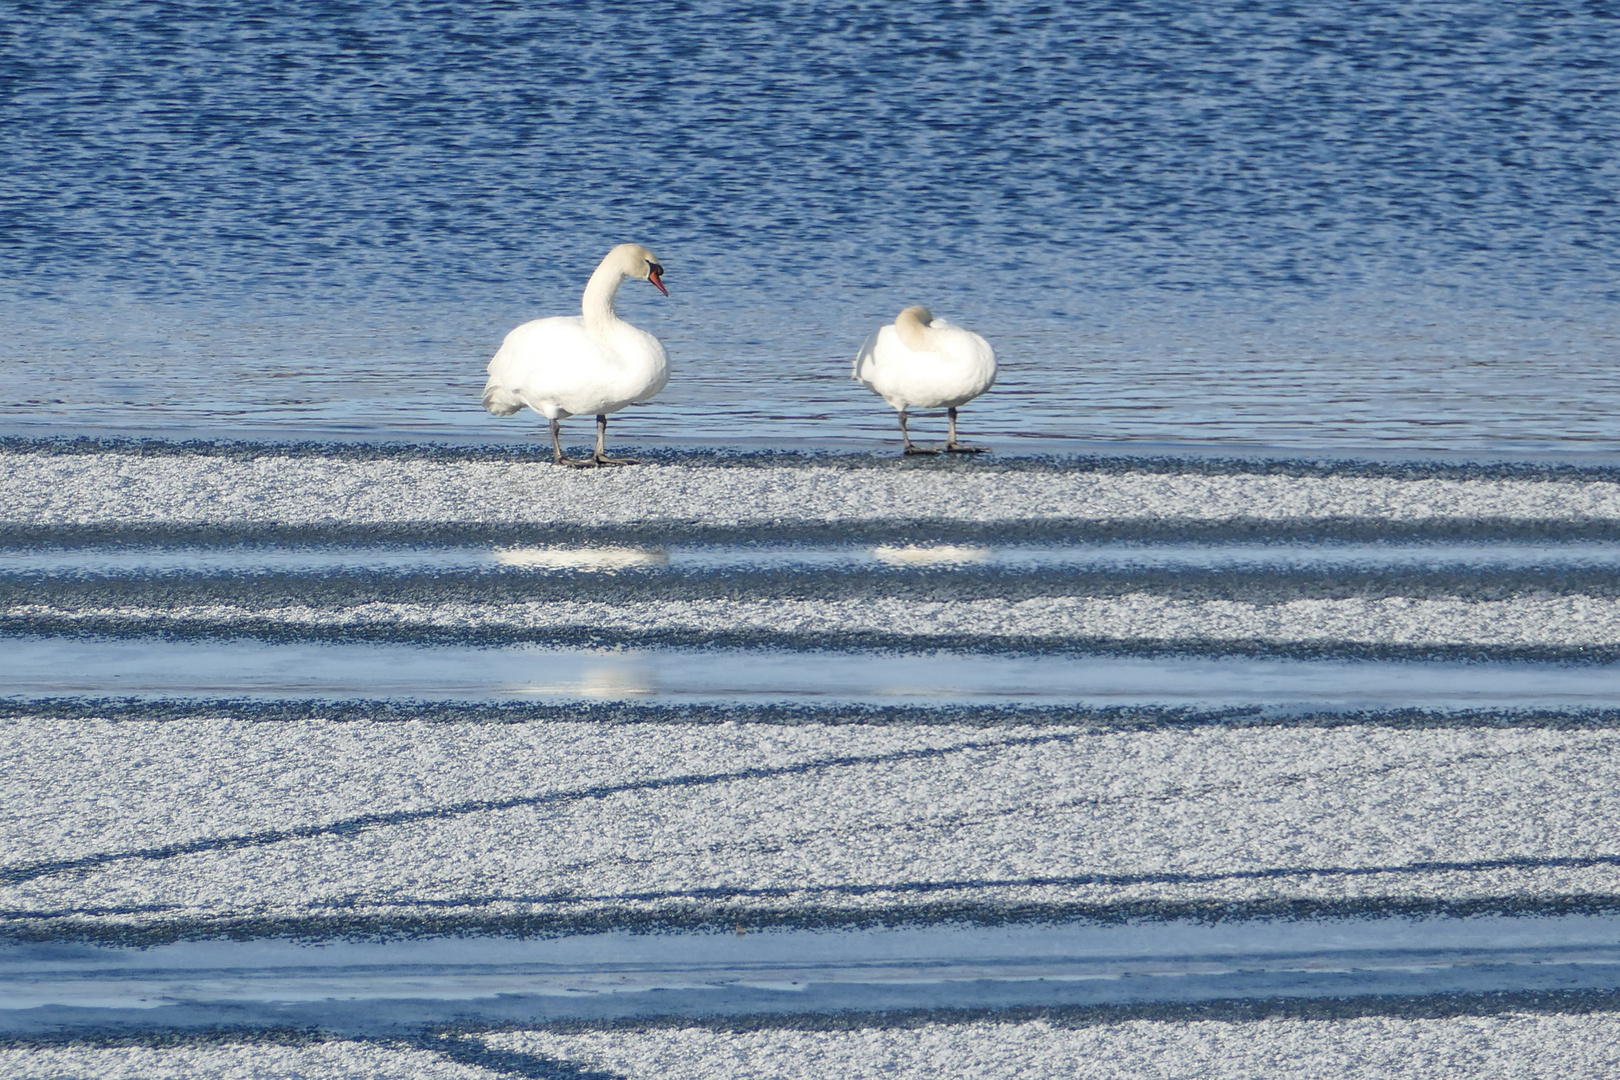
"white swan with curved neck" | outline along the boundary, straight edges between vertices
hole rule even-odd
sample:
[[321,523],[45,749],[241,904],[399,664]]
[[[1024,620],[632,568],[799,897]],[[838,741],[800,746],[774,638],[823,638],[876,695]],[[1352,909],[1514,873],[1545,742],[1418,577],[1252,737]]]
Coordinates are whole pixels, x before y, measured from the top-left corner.
[[901,311],[892,324],[881,327],[868,338],[854,362],[852,376],[879,395],[897,411],[906,454],[934,454],[942,451],[913,446],[907,428],[907,409],[947,407],[949,424],[945,453],[979,453],[987,448],[959,444],[956,432],[957,407],[981,395],[994,384],[997,367],[993,349],[982,336],[934,317],[926,307],[912,306]]
[[[614,299],[625,278],[648,280],[665,295],[669,294],[662,282],[663,267],[650,250],[638,244],[620,244],[607,254],[590,278],[582,298],[582,316],[560,316],[526,322],[510,332],[488,366],[489,377],[482,398],[484,407],[495,416],[512,416],[526,405],[549,419],[555,463],[586,467],[601,465],[634,464],[634,460],[607,457],[604,446],[607,414],[657,395],[668,382],[667,352],[657,338],[619,318],[614,309]],[[585,459],[568,459],[561,453],[559,421],[572,415],[597,415],[596,453]]]

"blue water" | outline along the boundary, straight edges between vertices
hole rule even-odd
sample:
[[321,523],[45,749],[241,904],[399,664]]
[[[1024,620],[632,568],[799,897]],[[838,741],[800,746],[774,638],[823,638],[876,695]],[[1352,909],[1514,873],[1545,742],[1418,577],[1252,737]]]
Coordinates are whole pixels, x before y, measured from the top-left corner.
[[629,238],[651,245],[667,266],[672,298],[628,284],[620,310],[667,340],[676,375],[661,398],[614,420],[625,443],[876,447],[893,428],[888,408],[847,378],[849,359],[869,329],[915,301],[989,336],[1005,365],[996,390],[964,410],[963,431],[1007,451],[1064,439],[1083,446],[1254,445],[1329,451],[1611,452],[1620,441],[1620,159],[1620,13],[1613,4],[1382,3],[781,5],[643,2],[633,5],[260,4],[229,6],[0,4],[0,432],[512,440],[538,429],[530,417],[499,422],[478,410],[483,365],[508,328],[530,317],[576,311],[581,284],[607,247]]

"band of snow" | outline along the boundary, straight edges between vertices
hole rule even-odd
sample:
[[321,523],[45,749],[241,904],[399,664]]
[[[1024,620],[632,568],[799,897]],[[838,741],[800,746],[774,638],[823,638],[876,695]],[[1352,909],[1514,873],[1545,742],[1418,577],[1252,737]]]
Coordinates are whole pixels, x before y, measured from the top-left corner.
[[982,523],[1063,519],[1220,521],[1373,518],[1395,522],[1455,519],[1575,521],[1620,520],[1620,482],[1549,479],[1427,479],[1055,470],[941,470],[857,468],[833,465],[785,468],[647,464],[630,469],[575,471],[546,464],[268,455],[250,459],[125,454],[63,455],[3,451],[0,461],[0,521],[30,525],[140,523],[382,524],[387,523],[544,523],[586,525],[681,522],[720,526],[817,521],[953,520]]

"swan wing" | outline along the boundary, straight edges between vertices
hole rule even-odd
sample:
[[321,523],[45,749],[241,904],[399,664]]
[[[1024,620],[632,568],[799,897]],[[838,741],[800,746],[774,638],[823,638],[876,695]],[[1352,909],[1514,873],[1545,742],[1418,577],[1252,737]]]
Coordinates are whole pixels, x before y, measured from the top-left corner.
[[994,351],[986,339],[973,331],[936,319],[934,326],[944,330],[937,338],[938,348],[944,355],[971,370],[982,372],[993,380],[996,364]]
[[947,361],[950,377],[941,379],[942,405],[959,405],[984,393],[994,384],[997,368],[994,350],[985,338],[967,329],[936,320],[934,326],[942,331],[936,335],[936,347],[941,357]]
[[612,412],[630,403],[649,400],[663,390],[669,379],[667,351],[657,337],[622,320],[615,328],[610,344],[615,367],[606,392],[620,403],[607,410]]
[[535,320],[522,324],[510,332],[488,365],[490,377],[511,385],[535,378],[561,377],[585,363],[600,359],[602,350],[587,334],[583,318],[566,316]]
[[525,404],[550,418],[575,414],[585,409],[571,407],[599,395],[593,393],[603,371],[613,366],[613,358],[587,334],[582,317],[564,317],[535,320],[521,325],[509,333],[488,366],[489,379],[485,391],[486,409],[491,401],[502,410],[497,415],[509,415]]
[[656,337],[620,321],[609,328],[604,340],[589,331],[583,317],[555,317],[526,323],[511,332],[490,363],[486,400],[505,410],[513,400],[522,402],[549,418],[618,411],[633,402],[650,399],[668,383],[667,355]]

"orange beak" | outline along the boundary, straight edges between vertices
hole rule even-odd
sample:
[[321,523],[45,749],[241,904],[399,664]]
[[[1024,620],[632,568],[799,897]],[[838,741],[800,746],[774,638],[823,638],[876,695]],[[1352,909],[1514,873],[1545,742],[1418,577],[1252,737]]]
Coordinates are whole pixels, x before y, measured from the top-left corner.
[[649,269],[648,279],[665,297],[669,296],[669,292],[662,282],[661,278],[663,267],[655,265]]

